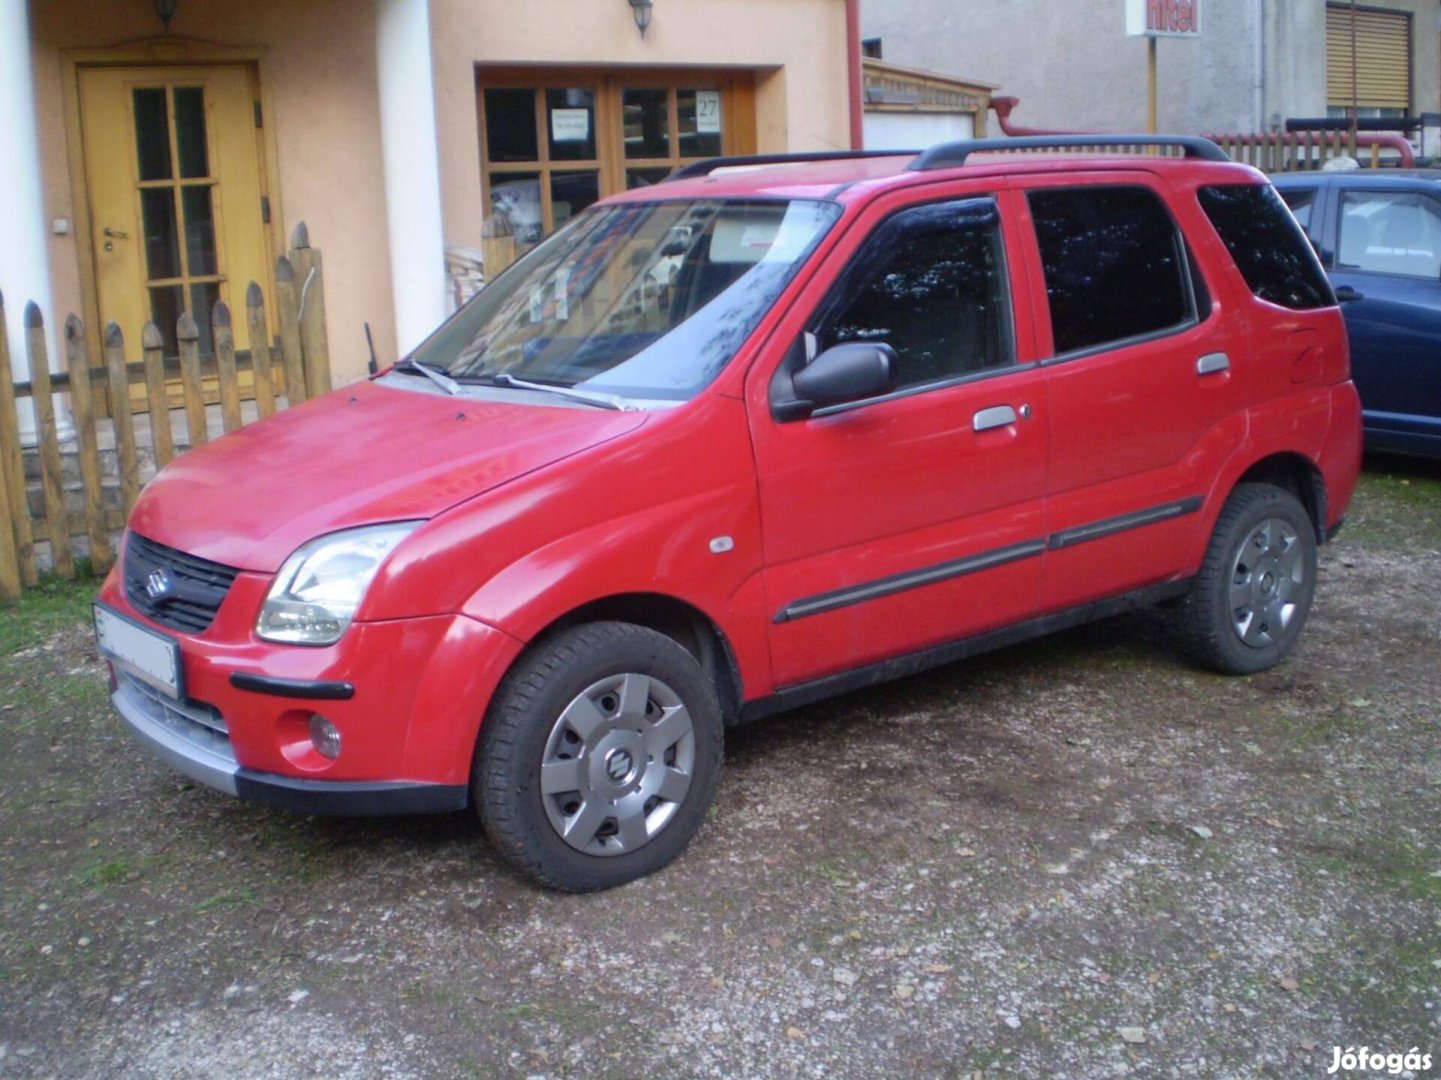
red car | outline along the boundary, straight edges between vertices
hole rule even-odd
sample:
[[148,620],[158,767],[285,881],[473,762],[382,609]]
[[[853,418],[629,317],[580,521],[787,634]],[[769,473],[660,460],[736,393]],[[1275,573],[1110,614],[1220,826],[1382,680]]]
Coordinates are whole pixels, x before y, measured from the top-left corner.
[[145,490],[95,610],[99,646],[113,668],[115,708],[145,744],[184,774],[245,799],[314,813],[385,814],[475,808],[502,853],[545,883],[577,892],[623,883],[668,864],[695,834],[717,787],[724,727],[1146,603],[1168,602],[1200,663],[1234,674],[1269,668],[1294,647],[1313,598],[1317,548],[1339,527],[1358,474],[1361,432],[1341,315],[1311,248],[1267,181],[1202,140],[1142,136],[1185,156],[993,153],[1067,145],[1063,139],[949,144],[912,157],[856,154],[712,161],[590,209],[520,260],[410,355],[383,373],[186,453]]

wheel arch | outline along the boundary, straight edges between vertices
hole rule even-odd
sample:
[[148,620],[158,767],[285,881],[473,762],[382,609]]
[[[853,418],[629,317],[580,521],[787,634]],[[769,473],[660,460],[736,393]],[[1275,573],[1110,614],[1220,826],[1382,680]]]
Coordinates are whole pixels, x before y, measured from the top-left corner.
[[723,630],[702,610],[676,597],[657,593],[629,592],[594,599],[557,617],[533,637],[531,645],[557,632],[588,622],[611,621],[630,623],[651,629],[675,641],[693,657],[715,686],[725,724],[731,727],[739,722],[743,694],[739,667],[733,650]]
[[1269,484],[1287,491],[1301,503],[1312,523],[1318,545],[1325,543],[1328,498],[1324,476],[1315,463],[1300,453],[1287,451],[1274,453],[1255,462],[1237,478],[1231,490],[1242,484],[1253,483]]

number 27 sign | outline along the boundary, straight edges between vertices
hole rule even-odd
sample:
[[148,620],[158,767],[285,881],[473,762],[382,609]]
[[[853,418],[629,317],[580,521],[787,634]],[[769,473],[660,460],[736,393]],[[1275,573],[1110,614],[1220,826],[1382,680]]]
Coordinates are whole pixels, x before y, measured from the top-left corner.
[[721,132],[721,95],[719,91],[705,90],[697,90],[696,95],[696,131],[701,134],[717,134]]

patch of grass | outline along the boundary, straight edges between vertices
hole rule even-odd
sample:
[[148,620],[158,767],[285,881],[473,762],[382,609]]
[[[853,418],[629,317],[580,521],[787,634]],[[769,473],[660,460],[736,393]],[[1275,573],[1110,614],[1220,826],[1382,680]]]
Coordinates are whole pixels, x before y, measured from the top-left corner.
[[90,605],[102,581],[86,572],[81,574],[73,581],[47,576],[35,587],[24,591],[17,605],[0,608],[0,656],[8,656],[18,651],[42,644],[57,632],[88,620],[90,616]]
[[1407,833],[1397,830],[1354,846],[1324,848],[1307,860],[1313,870],[1324,870],[1332,877],[1359,879],[1360,883],[1383,887],[1405,898],[1441,906],[1441,877],[1433,876],[1441,866],[1441,855],[1423,846]]
[[93,887],[102,887],[124,883],[134,870],[129,861],[123,858],[94,862],[81,868],[77,875],[81,883]]
[[812,869],[815,875],[837,886],[849,884],[853,875],[835,859],[825,858],[816,861],[813,865]]
[[202,913],[218,909],[225,909],[232,910],[242,908],[257,901],[255,890],[248,888],[226,890],[205,899],[197,903],[194,908],[196,913]]
[[1382,547],[1441,549],[1441,462],[1380,455],[1369,455],[1348,513],[1348,524],[1341,534],[1342,541],[1357,540]]

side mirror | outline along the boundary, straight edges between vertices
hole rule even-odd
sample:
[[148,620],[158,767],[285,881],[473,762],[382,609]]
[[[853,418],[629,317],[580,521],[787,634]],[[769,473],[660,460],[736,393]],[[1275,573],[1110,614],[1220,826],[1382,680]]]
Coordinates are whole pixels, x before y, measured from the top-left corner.
[[816,409],[884,394],[895,388],[898,376],[895,350],[887,344],[854,342],[834,346],[819,355],[791,378],[796,400],[786,403],[779,415],[780,419],[798,419],[809,415]]

